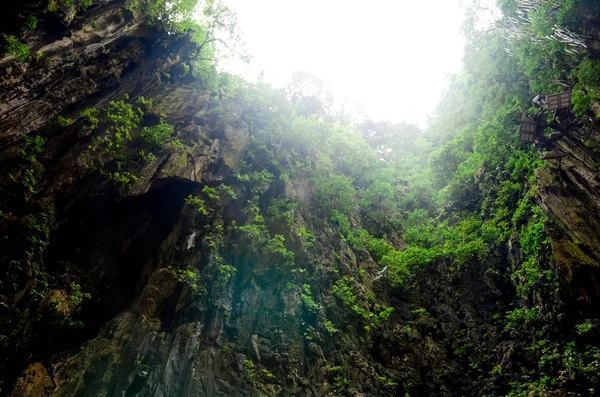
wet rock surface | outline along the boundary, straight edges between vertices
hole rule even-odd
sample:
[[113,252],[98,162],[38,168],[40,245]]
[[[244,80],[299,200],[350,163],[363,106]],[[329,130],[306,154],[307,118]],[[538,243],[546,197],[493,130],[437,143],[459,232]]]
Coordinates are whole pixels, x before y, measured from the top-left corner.
[[[27,274],[1,292],[3,336],[0,349],[3,394],[14,396],[302,396],[484,395],[494,390],[462,355],[474,343],[488,343],[490,356],[504,368],[520,367],[519,341],[507,337],[492,315],[510,310],[514,293],[508,269],[522,262],[516,247],[498,246],[495,261],[484,265],[475,259],[457,269],[445,259],[433,264],[401,291],[391,287],[366,250],[353,250],[323,218],[307,209],[298,210],[292,226],[282,223],[273,227],[293,245],[296,259],[311,278],[318,313],[324,313],[341,329],[329,331],[317,323],[315,313],[306,310],[301,286],[288,286],[289,276],[277,271],[274,263],[254,259],[230,226],[245,221],[242,204],[249,199],[234,177],[240,169],[242,145],[252,137],[248,127],[230,112],[216,119],[210,115],[212,96],[175,77],[166,83],[156,76],[166,71],[176,76],[175,67],[186,60],[192,46],[184,37],[166,37],[115,0],[98,2],[83,16],[64,11],[59,35],[27,38],[33,49],[44,52],[43,58],[18,65],[10,56],[0,59],[0,173],[18,177],[22,136],[34,131],[48,141],[35,166],[41,169],[40,187],[0,220],[0,227],[11,233],[31,223],[31,213],[48,221],[42,259],[29,258]],[[597,254],[600,250],[598,155],[578,138],[566,138],[560,147],[569,154],[558,168],[541,168],[536,175],[537,199],[549,217],[552,252],[557,268],[568,276],[572,300],[596,308],[600,292]],[[126,95],[153,99],[155,112],[173,123],[184,149],[160,152],[139,174],[139,179],[125,188],[107,183],[105,173],[86,167],[83,157],[97,132],[87,130],[79,115],[85,108],[103,106]],[[366,331],[362,318],[345,310],[330,290],[335,279],[367,268],[356,289],[376,292],[379,303],[395,308],[391,318],[373,331]],[[242,196],[219,203],[215,216],[198,221],[184,199],[205,186],[216,186],[226,181]],[[223,227],[224,258],[238,269],[226,283],[218,276],[210,247],[210,229]],[[299,179],[272,192],[276,196],[311,203],[310,181]],[[39,296],[44,280],[31,277],[42,267],[65,286]],[[315,230],[314,247],[309,251],[296,235],[300,225]],[[193,269],[199,283],[193,285],[174,269]],[[3,193],[15,190],[10,177],[1,176]],[[72,125],[57,126],[57,115],[75,118]],[[400,236],[393,236],[396,248],[405,247]],[[464,375],[469,364],[474,372]]]

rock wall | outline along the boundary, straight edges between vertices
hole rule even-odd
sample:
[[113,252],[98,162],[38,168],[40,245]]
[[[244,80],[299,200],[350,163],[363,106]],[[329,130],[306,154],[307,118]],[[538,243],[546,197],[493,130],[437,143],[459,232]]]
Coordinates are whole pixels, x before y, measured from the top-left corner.
[[[457,268],[447,259],[427,267],[403,290],[392,288],[367,251],[350,247],[322,214],[311,208],[311,184],[301,179],[273,185],[260,194],[262,208],[275,198],[293,198],[306,203],[291,213],[291,219],[274,223],[272,232],[284,235],[301,267],[296,274],[278,266],[276,256],[255,257],[233,226],[247,221],[246,204],[252,194],[236,176],[242,162],[242,148],[253,136],[233,103],[223,105],[180,69],[195,46],[189,40],[146,25],[142,14],[127,10],[123,1],[95,1],[89,10],[66,9],[55,15],[45,15],[39,31],[22,35],[32,53],[43,52],[23,64],[6,55],[0,62],[0,168],[2,249],[1,260],[3,282],[0,294],[0,369],[3,394],[14,396],[282,396],[489,395],[506,391],[506,382],[485,377],[496,364],[517,371],[528,358],[519,356],[519,339],[507,335],[493,317],[512,308],[515,288],[509,274],[522,260],[516,247],[498,245],[494,259],[484,265],[477,258]],[[598,203],[597,154],[578,139],[565,139],[560,146],[570,154],[559,168],[542,168],[537,172],[538,200],[550,219],[549,227],[556,270],[565,274],[573,306],[596,315],[600,214]],[[106,108],[113,99],[134,103],[140,96],[153,101],[152,111],[143,116],[142,125],[153,125],[160,116],[171,124],[183,147],[157,152],[156,157],[137,169],[137,179],[125,185],[112,182],[103,166],[113,166],[119,160],[106,155],[89,164],[90,148],[103,132],[91,129],[81,112],[91,107]],[[331,293],[332,285],[343,276],[357,275],[352,285],[374,307],[393,307],[393,314],[373,328]],[[185,200],[190,194],[225,184],[230,185],[238,196],[220,199],[209,215],[199,216]],[[22,155],[26,135],[44,137],[45,149],[31,162]],[[224,262],[234,264],[236,270],[225,276],[212,248],[220,246]],[[300,226],[315,231],[311,249],[298,233]],[[47,5],[33,2],[22,7],[34,12]],[[134,136],[129,152],[139,151],[140,136]],[[329,329],[316,319],[327,317],[337,328]],[[74,119],[61,126],[58,116]],[[488,344],[472,355],[470,349]],[[312,293],[303,285],[310,279]]]

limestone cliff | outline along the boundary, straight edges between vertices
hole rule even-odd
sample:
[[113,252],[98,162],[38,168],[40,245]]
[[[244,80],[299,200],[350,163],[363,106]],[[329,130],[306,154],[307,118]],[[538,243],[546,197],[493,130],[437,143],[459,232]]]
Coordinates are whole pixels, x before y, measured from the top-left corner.
[[[266,182],[240,176],[247,163],[262,164],[260,156],[250,157],[244,148],[255,143],[255,121],[239,103],[210,92],[187,72],[189,58],[196,45],[184,35],[170,34],[145,23],[143,12],[128,9],[123,0],[100,0],[84,11],[76,5],[43,16],[34,32],[12,31],[30,47],[31,58],[19,63],[9,54],[0,60],[0,272],[0,369],[3,394],[14,396],[282,396],[503,395],[511,373],[524,374],[536,365],[519,349],[527,334],[509,334],[493,315],[513,309],[516,288],[510,276],[524,261],[517,245],[497,244],[492,260],[484,264],[475,256],[459,267],[446,257],[427,265],[401,289],[392,284],[372,251],[348,243],[314,202],[313,181],[301,175]],[[559,340],[561,323],[597,317],[599,232],[598,155],[576,137],[560,143],[569,154],[558,168],[538,169],[536,198],[547,215],[551,247],[546,253],[565,287],[557,301],[536,296],[550,325],[544,329]],[[256,214],[265,212],[276,201],[294,200],[298,205],[271,217],[270,236],[284,236],[286,247],[275,237],[257,243],[253,233],[262,227]],[[148,155],[150,127],[173,126],[172,133]],[[46,4],[33,1],[7,10],[13,18],[45,9]],[[358,309],[350,309],[342,294],[331,290],[353,289]],[[131,139],[117,140],[125,115],[135,122],[126,130]],[[395,249],[404,248],[400,230],[394,230]],[[566,381],[565,390],[588,387]],[[297,268],[286,266],[292,256]],[[103,110],[83,116],[88,109]],[[351,219],[353,228],[362,220]]]

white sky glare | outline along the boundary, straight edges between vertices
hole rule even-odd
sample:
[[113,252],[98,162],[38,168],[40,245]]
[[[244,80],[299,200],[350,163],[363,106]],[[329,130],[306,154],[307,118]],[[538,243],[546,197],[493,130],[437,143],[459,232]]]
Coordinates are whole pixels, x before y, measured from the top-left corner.
[[249,52],[254,57],[244,71],[233,64],[226,68],[253,81],[260,72],[264,72],[264,80],[277,87],[285,87],[290,81],[295,70],[307,71],[322,79],[338,102],[361,103],[366,116],[374,120],[405,121],[424,125],[428,117],[433,111],[446,85],[446,77],[460,68],[464,42],[460,34],[463,12],[458,0],[374,0],[369,2],[349,0],[225,0],[226,4],[235,11]]

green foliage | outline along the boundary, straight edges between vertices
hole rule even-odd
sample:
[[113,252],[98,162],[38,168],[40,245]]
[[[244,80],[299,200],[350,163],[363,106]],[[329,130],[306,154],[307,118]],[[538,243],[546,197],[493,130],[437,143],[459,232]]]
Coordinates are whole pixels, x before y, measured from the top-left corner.
[[[146,5],[146,14],[148,15],[150,24],[160,24],[164,25],[165,29],[170,32],[181,32],[189,29],[193,27],[193,13],[199,0],[177,0],[173,1],[163,0],[158,0],[150,2]],[[132,8],[139,7],[139,3],[133,0],[128,6]]]
[[121,100],[109,102],[108,108],[106,114],[109,124],[108,128],[105,134],[104,140],[107,150],[118,150],[125,139],[130,140],[132,139],[130,133],[132,129],[138,127],[143,115],[143,110],[139,107],[135,111],[132,105]]
[[145,142],[153,148],[158,150],[165,147],[169,144],[175,147],[181,147],[181,144],[178,139],[173,137],[174,133],[174,127],[171,125],[161,121],[160,124],[150,127],[144,127],[142,130],[141,135]]
[[[100,168],[101,173],[108,176],[110,180],[122,185],[129,185],[137,182],[139,178],[137,174],[140,168],[152,162],[157,157],[151,149],[160,149],[164,142],[160,133],[164,128],[170,128],[162,123],[158,126],[145,128],[140,134],[144,143],[150,142],[152,148],[144,148],[133,153],[125,147],[125,142],[133,140],[132,135],[133,131],[138,132],[145,114],[152,111],[152,101],[140,96],[135,102],[129,101],[129,96],[124,94],[125,100],[112,100],[105,109],[87,108],[80,113],[81,118],[85,123],[85,132],[90,133],[99,130],[103,132],[93,135],[92,141],[88,146],[88,150],[81,154],[86,168]],[[181,143],[172,137],[167,140],[171,148],[179,147]],[[59,116],[59,124],[68,125],[75,121],[69,119],[65,119]]]
[[600,350],[597,346],[583,345],[579,346],[574,342],[568,342],[565,346],[562,353],[562,366],[567,374],[572,378],[584,379],[592,384],[597,385],[600,380]]
[[351,224],[349,219],[342,213],[336,209],[333,209],[331,215],[330,220],[338,229],[342,235],[347,235],[350,231]]
[[207,197],[208,200],[214,200],[212,201],[219,200],[219,196],[216,188],[210,187],[206,185],[206,186],[203,187],[202,192],[205,197]]
[[379,261],[385,256],[389,255],[393,250],[393,248],[386,240],[382,239],[373,238],[369,238],[367,242],[367,247],[372,256],[378,261]]
[[319,305],[316,303],[312,297],[310,286],[311,285],[305,284],[303,284],[301,291],[301,298],[303,302],[305,307],[310,313],[315,314],[317,313],[319,309]]
[[502,375],[502,366],[500,365],[495,365],[491,371],[490,373],[491,375],[500,376]]
[[177,277],[178,281],[182,283],[187,285],[194,290],[198,289],[197,288],[197,280],[198,276],[196,272],[188,269],[176,269],[169,265],[168,269],[173,272],[174,272]]
[[378,231],[382,229],[388,231],[400,229],[402,227],[401,223],[400,210],[398,196],[398,188],[394,185],[393,181],[375,180],[362,194],[359,202],[361,209],[365,214],[375,225],[374,229]]
[[25,24],[29,30],[35,30],[37,26],[38,22],[38,18],[37,17],[32,15],[28,15],[26,19]]
[[313,231],[308,230],[303,226],[302,226],[298,228],[299,235],[303,240],[304,241],[306,246],[309,247],[313,247],[314,245],[314,236],[312,232]]
[[403,285],[410,276],[411,272],[415,267],[428,265],[441,256],[441,252],[438,247],[430,249],[411,246],[404,251],[399,251],[393,250],[388,254],[383,256],[379,262],[380,265],[387,266],[392,283],[397,286]]
[[24,141],[24,148],[19,152],[19,156],[23,159],[31,162],[32,161],[36,160],[38,154],[43,153],[45,142],[44,138],[40,136],[30,137],[29,135],[25,135],[23,139]]
[[274,199],[270,201],[269,206],[267,210],[267,216],[270,222],[274,222],[281,217],[285,220],[287,224],[291,226],[293,220],[293,216],[294,212],[298,209],[298,203],[288,199]]
[[92,0],[49,0],[48,11],[52,12],[56,12],[70,8],[74,6],[80,5],[84,10],[88,8],[92,5]]
[[255,194],[261,194],[266,192],[269,188],[274,176],[270,172],[265,169],[252,173],[249,175],[241,176],[237,176],[240,181],[248,182],[251,187],[251,192]]
[[77,306],[81,304],[85,299],[89,299],[91,298],[91,294],[87,293],[82,293],[81,290],[81,286],[75,282],[71,282],[70,287],[70,293],[68,296],[69,301],[75,306]]
[[332,287],[332,293],[340,299],[345,305],[350,306],[354,305],[356,301],[356,296],[352,287],[349,285],[353,280],[350,276],[345,276],[337,281]]
[[544,232],[544,223],[545,217],[542,213],[542,209],[537,206],[533,210],[533,220],[528,223],[527,226],[522,229],[520,236],[521,250],[526,255],[538,255],[541,249],[549,244],[548,240]]
[[9,177],[12,181],[21,185],[29,195],[36,192],[36,188],[37,184],[36,174],[33,168],[27,168],[22,171],[18,177],[16,177],[9,173]]
[[148,164],[152,162],[156,157],[156,155],[155,155],[151,152],[146,153],[146,151],[142,149],[143,150],[138,151],[137,155],[140,161],[144,164]]
[[220,185],[220,187],[221,192],[222,192],[230,197],[234,200],[238,199],[236,194],[233,190],[231,186],[225,185]]
[[323,326],[328,333],[333,334],[338,333],[339,331],[330,320],[324,320],[322,324],[323,324]]
[[463,356],[470,353],[474,348],[473,344],[469,343],[465,343],[455,349],[454,354],[458,356]]
[[[531,45],[531,36],[540,40],[551,32],[555,18],[569,18],[562,8],[551,12],[546,7],[525,30],[526,38],[508,42],[498,31],[484,34],[468,43],[465,70],[455,77],[427,132],[406,124],[366,122],[352,129],[334,115],[325,92],[306,76],[299,76],[286,94],[263,83],[248,84],[225,75],[211,62],[220,39],[216,31],[232,26],[231,14],[216,1],[208,1],[200,11],[200,23],[193,23],[195,0],[164,0],[149,2],[129,1],[130,9],[141,8],[165,34],[192,33],[198,46],[192,57],[207,58],[189,62],[182,70],[201,77],[196,84],[210,93],[210,110],[239,115],[239,123],[250,133],[238,177],[248,203],[241,226],[233,224],[231,234],[240,243],[230,248],[236,256],[222,250],[223,226],[207,232],[202,244],[211,251],[211,269],[222,283],[229,283],[241,264],[271,276],[272,269],[286,269],[290,278],[281,280],[297,288],[304,307],[313,320],[322,310],[310,288],[318,285],[293,269],[296,255],[286,245],[286,236],[295,232],[306,247],[314,246],[315,235],[311,229],[324,231],[318,241],[332,240],[332,245],[343,247],[336,253],[341,271],[349,272],[342,250],[354,249],[359,267],[356,274],[346,275],[333,284],[331,292],[367,333],[391,317],[394,309],[383,305],[369,288],[374,277],[383,278],[383,290],[389,289],[402,299],[404,289],[446,269],[450,272],[430,282],[462,283],[485,272],[485,283],[513,278],[517,292],[516,309],[506,314],[505,333],[499,339],[525,334],[549,315],[537,305],[557,289],[556,280],[546,259],[548,248],[541,209],[534,206],[534,192],[528,185],[535,169],[541,165],[536,152],[519,143],[517,131],[521,113],[529,107],[530,91],[549,93],[568,79],[569,66],[577,60],[555,44]],[[173,127],[162,118],[155,126],[142,126],[143,115],[151,110],[152,102],[141,98],[134,104],[124,101],[112,101],[105,112],[89,108],[80,114],[92,129],[104,133],[102,142],[108,154],[125,154],[124,143],[139,132],[145,147],[137,152],[137,164],[153,162],[161,149],[181,147]],[[541,392],[554,386],[556,379],[537,372],[563,364],[574,373],[591,371],[597,352],[578,341],[567,347],[538,338],[535,342],[537,369],[526,368],[528,386],[521,389]],[[518,371],[522,363],[502,369],[481,346],[465,337],[452,347],[470,374],[491,371],[491,376],[518,379],[508,371]],[[217,206],[227,195],[235,200],[237,195],[229,185],[214,185],[186,197],[186,205],[199,216],[219,218]],[[579,82],[573,98],[576,108],[588,109],[600,79],[595,60],[580,64],[574,76]],[[436,327],[435,319],[424,309],[416,309],[400,334],[416,341],[424,329]],[[523,260],[509,276],[505,253],[507,246],[520,247]],[[43,149],[43,143],[26,141],[21,158],[32,161]],[[174,270],[179,280],[195,288],[198,276],[191,270]],[[120,166],[110,177],[126,185],[138,179]],[[255,382],[261,373],[249,359],[242,365],[247,379]],[[582,336],[591,333],[594,325],[588,321],[573,328]],[[340,332],[331,321],[322,319],[322,329],[333,335]],[[337,390],[347,390],[350,381],[341,375],[335,380]],[[485,386],[485,392],[503,393],[503,389]],[[481,335],[465,321],[469,335]],[[306,326],[306,339],[316,336]],[[464,295],[453,296],[459,306]],[[182,75],[173,73],[170,84]],[[219,251],[233,264],[226,265]],[[504,48],[510,48],[514,55],[509,57]],[[513,7],[505,0],[503,8]],[[160,79],[171,78],[165,72]]]
[[99,114],[99,110],[94,108],[88,108],[86,109],[80,113],[81,117],[82,117],[88,121],[91,130],[95,130],[97,127],[99,123],[99,119],[98,118]]
[[520,268],[516,269],[512,275],[513,279],[518,280],[517,292],[521,294],[528,292],[544,290],[553,293],[558,292],[558,284],[549,265],[545,260],[545,248],[550,244],[544,230],[544,226],[545,218],[539,206],[532,206],[530,209],[530,220],[527,224],[522,226],[519,236],[519,241],[521,245],[521,250],[525,259]]
[[8,53],[14,56],[18,62],[25,62],[28,60],[30,53],[28,48],[26,44],[20,42],[15,36],[3,34],[2,36],[7,48]]
[[244,360],[243,364],[244,374],[249,381],[254,381],[256,377],[256,372],[254,363],[250,360]]
[[268,238],[268,241],[261,251],[268,254],[280,258],[281,264],[285,266],[290,266],[294,264],[294,260],[295,256],[293,251],[288,250],[285,246],[285,239],[283,235],[276,234],[272,237]]
[[62,116],[58,115],[57,120],[58,124],[62,127],[66,127],[73,124],[74,122],[74,120],[70,118],[66,118]]
[[205,201],[199,197],[191,195],[190,195],[185,198],[185,203],[191,207],[192,207],[194,211],[201,215],[205,216],[209,216],[212,211],[207,206]]
[[270,263],[275,262],[276,266],[281,269],[290,267],[294,265],[295,253],[285,248],[285,236],[278,234],[271,236],[268,231],[265,223],[265,219],[256,203],[259,197],[255,197],[253,200],[249,201],[247,211],[249,215],[249,221],[244,225],[240,226],[236,226],[236,231],[240,232],[247,245],[248,250],[254,254],[267,258]]
[[505,318],[506,322],[505,330],[517,329],[520,326],[531,323],[539,319],[539,314],[536,308],[529,309],[523,308],[517,308],[512,311],[507,313]]
[[600,78],[598,77],[600,73],[600,60],[585,59],[573,73],[578,82],[573,88],[572,93],[572,97],[573,109],[576,114],[580,116],[586,116],[590,111],[590,106],[592,103],[600,100]]
[[392,307],[388,307],[384,309],[379,313],[379,317],[383,319],[387,319],[390,317],[394,310]]
[[591,59],[587,59],[580,63],[575,73],[578,82],[589,89],[592,89],[596,91],[600,90],[600,61]]
[[137,182],[139,178],[135,175],[130,172],[126,171],[115,171],[117,172],[113,172],[110,176],[111,180],[119,184],[125,185],[129,185]]
[[348,212],[352,210],[354,205],[354,199],[356,194],[351,177],[343,175],[319,173],[313,181],[317,199],[322,207],[330,211]]
[[221,264],[217,265],[217,272],[219,273],[219,277],[222,282],[227,284],[232,277],[237,271],[237,269],[233,266],[225,264]]
[[576,328],[578,334],[581,335],[587,334],[595,328],[595,324],[594,324],[589,320],[591,319],[586,319],[584,323],[577,325]]

